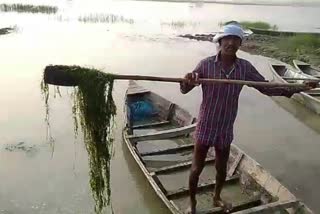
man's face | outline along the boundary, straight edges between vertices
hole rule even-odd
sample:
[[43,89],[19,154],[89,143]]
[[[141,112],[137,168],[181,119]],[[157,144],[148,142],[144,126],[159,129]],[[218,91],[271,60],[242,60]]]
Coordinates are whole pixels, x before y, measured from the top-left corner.
[[224,55],[235,55],[241,44],[241,39],[239,37],[230,35],[232,36],[227,36],[222,38],[221,41],[221,50]]

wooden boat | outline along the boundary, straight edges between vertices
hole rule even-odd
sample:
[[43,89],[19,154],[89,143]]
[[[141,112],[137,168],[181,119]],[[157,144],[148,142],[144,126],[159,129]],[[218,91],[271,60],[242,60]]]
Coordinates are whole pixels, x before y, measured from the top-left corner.
[[[284,83],[301,83],[305,80],[301,80],[302,79],[313,79],[317,80],[318,79],[314,77],[297,71],[292,67],[291,66],[281,62],[273,60],[274,61],[270,62],[270,66],[272,71],[274,80],[277,81]],[[308,108],[318,114],[320,114],[320,88],[316,88],[309,91],[294,94],[292,97],[294,99]],[[299,80],[284,80],[287,78],[293,78],[301,79]]]
[[[194,142],[191,134],[195,131],[196,121],[188,112],[179,106],[152,92],[139,86],[135,82],[131,81],[126,94],[125,117],[125,127],[123,131],[123,135],[124,141],[131,154],[155,192],[171,213],[178,214],[182,214],[189,207],[188,188],[188,178],[191,165],[191,160]],[[225,186],[222,193],[224,198],[233,202],[233,213],[241,214],[250,213],[313,213],[309,208],[300,201],[285,187],[278,181],[260,165],[236,146],[232,145],[230,157],[228,164],[228,174]],[[206,160],[205,167],[200,177],[197,196],[199,213],[207,214],[212,213],[224,213],[220,207],[213,207],[212,202],[212,191],[215,185],[214,151],[210,151]]]
[[314,77],[319,78],[320,78],[320,69],[316,68],[309,64],[298,60],[293,60],[293,63],[295,67],[296,68],[303,73],[314,76]]
[[282,31],[270,30],[257,28],[251,27],[248,28],[255,34],[265,35],[276,36],[290,36],[303,35],[307,35],[320,36],[320,33],[314,32],[298,32]]

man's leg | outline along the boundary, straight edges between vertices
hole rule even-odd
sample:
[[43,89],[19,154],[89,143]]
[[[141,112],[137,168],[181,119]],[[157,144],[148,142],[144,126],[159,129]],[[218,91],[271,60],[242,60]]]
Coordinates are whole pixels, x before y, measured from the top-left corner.
[[229,144],[222,146],[218,146],[220,145],[215,146],[215,165],[217,173],[216,176],[216,182],[213,201],[215,206],[217,206],[222,207],[226,209],[226,211],[230,210],[232,208],[231,204],[229,204],[225,202],[221,199],[221,192],[226,179],[227,173],[227,163],[229,158],[230,150],[230,146]]
[[199,177],[204,167],[205,163],[205,161],[209,147],[210,146],[202,145],[203,144],[197,142],[196,144],[195,142],[194,149],[192,163],[190,175],[189,180],[189,190],[191,207],[191,213],[194,214],[196,213],[196,194],[198,183]]

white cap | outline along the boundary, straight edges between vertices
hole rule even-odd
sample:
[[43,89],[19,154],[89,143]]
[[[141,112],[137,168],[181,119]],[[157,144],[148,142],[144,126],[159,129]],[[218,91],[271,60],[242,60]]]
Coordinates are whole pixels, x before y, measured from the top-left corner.
[[224,26],[222,31],[221,31],[214,36],[213,41],[213,42],[217,43],[218,41],[224,37],[229,36],[236,36],[240,38],[242,40],[244,36],[244,32],[242,28],[238,25],[231,23],[229,24]]

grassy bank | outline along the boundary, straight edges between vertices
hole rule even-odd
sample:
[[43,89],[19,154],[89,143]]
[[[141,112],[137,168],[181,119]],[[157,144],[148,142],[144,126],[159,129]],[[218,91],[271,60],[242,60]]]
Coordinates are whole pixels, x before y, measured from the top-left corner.
[[311,35],[299,35],[288,37],[280,37],[264,35],[251,35],[248,40],[244,42],[241,48],[243,50],[250,53],[275,58],[284,62],[291,64],[293,59],[296,59],[307,62],[316,66],[320,66],[320,56],[319,58],[320,50],[320,37]]
[[[242,28],[247,29],[251,28],[255,28],[267,30],[276,30],[278,29],[277,25],[272,25],[269,23],[261,21],[254,21],[256,22],[248,21],[241,21],[237,23],[239,23],[242,27]],[[219,25],[221,27],[227,24],[229,24],[233,22],[238,22],[237,21],[228,21],[226,22],[220,22]]]
[[259,21],[255,22],[246,21],[242,21],[241,23],[240,21],[241,26],[246,29],[253,28],[263,29],[268,30],[276,30],[278,29],[277,25],[272,25],[266,22]]

